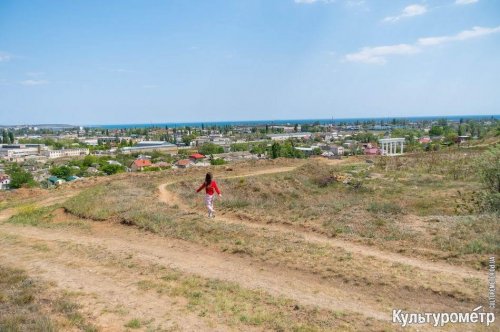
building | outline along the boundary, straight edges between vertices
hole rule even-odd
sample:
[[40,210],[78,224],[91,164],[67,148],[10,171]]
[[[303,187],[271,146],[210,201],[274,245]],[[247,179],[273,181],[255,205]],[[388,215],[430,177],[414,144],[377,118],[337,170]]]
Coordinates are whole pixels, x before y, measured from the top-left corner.
[[137,159],[133,161],[130,167],[131,170],[134,171],[143,171],[145,167],[149,167],[152,166],[152,162],[150,160],[146,159]]
[[432,142],[432,139],[429,137],[423,137],[418,140],[420,144],[428,144]]
[[57,186],[65,182],[66,181],[55,176],[51,176],[47,179],[49,184],[49,185],[56,186]]
[[181,159],[175,163],[175,166],[179,168],[187,168],[192,166],[193,164],[192,160],[188,159]]
[[174,154],[178,154],[178,149],[177,145],[162,141],[141,141],[143,142],[138,142],[136,146],[132,147],[125,147],[121,148],[123,153],[142,152],[148,152],[157,151],[169,153]]
[[267,137],[268,138],[272,140],[279,141],[283,141],[289,139],[309,139],[312,135],[312,133],[308,132],[299,132],[295,133],[291,133],[275,134],[268,134]]
[[52,150],[48,150],[43,152],[43,155],[49,158],[49,159],[53,159],[67,157],[75,157],[89,155],[89,152],[90,153],[88,148],[75,148],[77,149],[72,149]]
[[0,176],[0,190],[4,190],[9,189],[10,185],[10,177],[8,175],[2,174]]
[[44,144],[2,144],[0,147],[0,156],[4,158],[12,161],[29,156],[36,156],[42,153],[48,149]]
[[333,146],[331,146],[330,151],[335,155],[340,156],[344,155],[344,147],[335,145]]
[[382,152],[377,148],[373,148],[374,147],[370,148],[365,148],[363,151],[365,155],[378,155]]
[[380,139],[379,142],[381,149],[381,154],[391,156],[404,153],[404,150],[405,138],[386,138],[384,139]]
[[189,158],[192,162],[196,163],[202,161],[206,158],[203,154],[197,153],[195,153],[191,155],[190,154]]
[[295,147],[296,150],[303,152],[305,156],[312,156],[314,153],[314,148],[310,147]]

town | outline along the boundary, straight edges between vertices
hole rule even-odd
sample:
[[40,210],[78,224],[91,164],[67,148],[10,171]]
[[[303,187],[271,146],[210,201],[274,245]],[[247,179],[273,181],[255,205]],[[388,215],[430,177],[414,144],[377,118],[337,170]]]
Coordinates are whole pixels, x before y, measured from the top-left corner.
[[452,120],[447,119],[410,121],[405,119],[357,121],[351,122],[299,123],[248,125],[208,125],[173,127],[168,125],[139,128],[106,129],[102,128],[58,125],[46,125],[8,126],[0,127],[0,189],[4,190],[36,186],[48,188],[94,176],[105,176],[123,172],[154,171],[172,168],[204,167],[212,165],[221,165],[246,160],[286,158],[323,158],[338,159],[356,155],[380,155],[389,156],[420,151],[435,151],[448,148],[466,147],[478,144],[499,133],[500,123],[496,117]]

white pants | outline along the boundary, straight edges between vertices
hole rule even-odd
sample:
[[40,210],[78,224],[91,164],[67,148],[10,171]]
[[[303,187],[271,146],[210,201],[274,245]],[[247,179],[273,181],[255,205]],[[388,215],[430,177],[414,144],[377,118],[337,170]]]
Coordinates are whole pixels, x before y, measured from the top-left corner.
[[207,208],[209,213],[214,213],[213,200],[214,202],[214,195],[205,194],[205,204]]

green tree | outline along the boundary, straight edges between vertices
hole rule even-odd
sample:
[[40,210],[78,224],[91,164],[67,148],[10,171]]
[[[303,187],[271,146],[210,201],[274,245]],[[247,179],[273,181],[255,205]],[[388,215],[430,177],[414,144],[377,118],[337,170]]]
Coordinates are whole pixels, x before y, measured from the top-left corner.
[[444,131],[443,127],[441,126],[434,126],[430,129],[429,134],[432,136],[439,136],[443,135]]
[[71,176],[73,172],[71,168],[67,166],[63,165],[64,166],[56,166],[51,168],[49,173],[59,178],[65,179],[70,176]]
[[223,153],[224,151],[223,147],[212,143],[205,143],[200,147],[199,152],[200,153],[204,155],[209,155],[214,154]]
[[9,174],[11,182],[10,183],[10,187],[16,189],[16,188],[20,188],[24,186],[31,187],[36,185],[36,183],[33,178],[32,174],[26,171],[21,168],[16,164],[13,164],[7,173]]
[[249,145],[246,143],[235,143],[231,145],[231,151],[235,152],[240,151],[249,151]]
[[274,160],[275,159],[279,157],[280,157],[281,147],[279,143],[278,142],[274,142],[271,147],[271,156]]
[[120,173],[125,171],[125,169],[123,166],[114,164],[105,164],[99,169],[103,172],[108,175],[110,175]]
[[98,163],[98,157],[97,157],[93,155],[88,155],[84,157],[83,162],[82,164],[87,167],[93,166],[91,165],[93,164]]
[[7,131],[3,130],[2,133],[2,141],[4,144],[8,144],[10,143],[9,138]]
[[14,143],[15,140],[13,132],[9,132],[8,134],[10,142],[10,143]]

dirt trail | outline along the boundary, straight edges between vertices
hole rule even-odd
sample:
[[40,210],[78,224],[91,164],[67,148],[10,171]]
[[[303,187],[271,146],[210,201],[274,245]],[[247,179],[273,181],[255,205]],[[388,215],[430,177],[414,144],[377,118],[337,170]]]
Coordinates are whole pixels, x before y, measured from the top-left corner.
[[[331,238],[296,228],[277,224],[271,224],[255,223],[239,219],[228,215],[222,216],[218,215],[215,219],[231,224],[239,224],[256,229],[266,229],[283,233],[288,233],[292,232],[296,235],[299,235],[309,242],[321,244],[325,244],[341,248],[352,253],[375,258],[381,260],[401,264],[405,264],[423,270],[451,274],[465,278],[469,278],[473,277],[480,278],[484,278],[484,272],[477,271],[466,267],[454,266],[445,263],[433,262],[410,257],[395,253],[385,251],[369,246],[354,243],[339,239]],[[164,203],[171,206],[176,205],[183,209],[189,210],[190,208],[173,192],[166,188],[178,181],[172,181],[167,183],[162,184],[158,187],[159,191],[159,200]],[[220,177],[222,179],[226,179],[246,177],[268,174],[274,174],[292,171],[297,167],[282,167],[263,170],[234,176]],[[337,164],[343,162],[339,160],[334,160]]]
[[[126,270],[89,260],[60,250],[55,254],[49,254],[31,249],[30,245],[38,242],[44,237],[40,235],[39,229],[29,228],[19,228],[19,232],[14,232],[17,244],[5,243],[0,240],[0,261],[4,264],[23,269],[32,277],[37,277],[50,282],[55,282],[59,288],[78,295],[76,299],[88,321],[105,331],[126,331],[124,325],[132,319],[139,319],[161,329],[176,330],[197,331],[204,331],[213,330],[207,324],[208,322],[189,312],[175,299],[139,289],[137,283],[141,278],[141,274],[136,271]],[[54,236],[48,241],[67,241],[65,236]],[[228,331],[232,329],[219,325],[217,331]],[[28,229],[37,235],[29,238],[25,233]],[[89,243],[86,241],[76,242],[72,238],[73,243]],[[9,231],[2,234],[9,234],[14,235]],[[55,246],[50,245],[51,252]]]
[[[6,224],[0,224],[0,233],[16,236],[20,236],[33,240],[54,242],[61,241],[69,241],[74,244],[98,246],[113,252],[126,252],[133,253],[134,258],[152,264],[158,264],[207,278],[217,279],[234,282],[245,288],[265,291],[274,296],[282,296],[294,300],[303,305],[310,305],[331,310],[356,312],[368,317],[387,321],[389,314],[377,302],[344,285],[335,285],[320,280],[312,275],[296,271],[252,263],[245,259],[234,255],[210,251],[205,247],[184,241],[159,237],[153,234],[144,233],[134,228],[126,228],[118,225],[94,223],[92,227],[92,234],[87,234],[80,232],[70,232],[66,230],[43,229],[31,227],[22,227]],[[75,257],[71,256],[67,258],[69,264],[74,264]],[[40,260],[35,259],[26,261],[27,264],[34,264]],[[40,262],[44,267],[47,262]],[[55,278],[58,282],[61,278]]]

